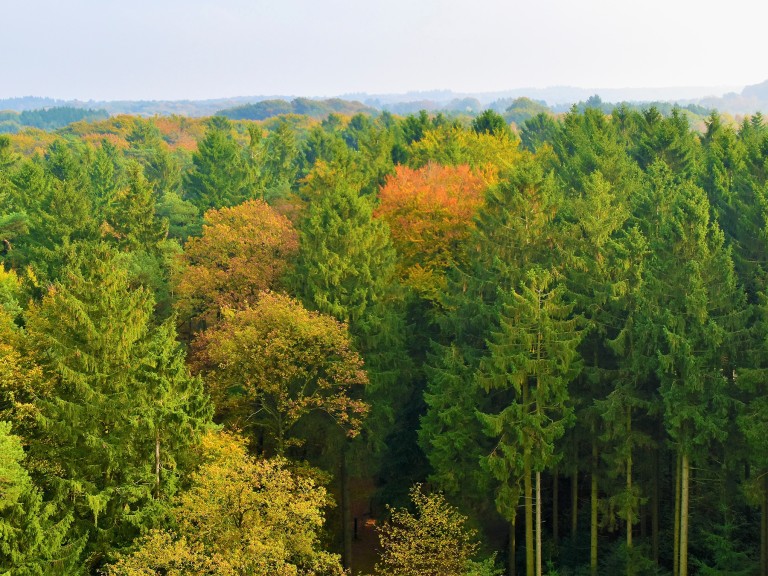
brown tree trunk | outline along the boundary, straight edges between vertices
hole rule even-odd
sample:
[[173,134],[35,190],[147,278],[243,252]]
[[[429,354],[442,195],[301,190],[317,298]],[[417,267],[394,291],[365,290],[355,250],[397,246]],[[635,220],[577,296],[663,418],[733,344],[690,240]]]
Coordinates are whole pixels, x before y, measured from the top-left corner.
[[533,533],[533,513],[532,474],[531,455],[527,450],[524,456],[524,465],[525,519],[526,559],[526,576],[535,576],[534,536]]
[[559,543],[559,517],[558,519],[559,511],[559,479],[558,466],[555,464],[553,472],[553,487],[552,504],[553,508],[552,513],[552,524],[553,546],[556,551]]
[[541,472],[537,470],[536,475],[536,576],[542,576],[542,506],[541,483]]
[[680,527],[680,551],[679,576],[687,576],[688,572],[688,545],[689,495],[689,477],[690,467],[688,454],[684,452],[682,456],[681,487],[681,503],[680,508],[681,512]]
[[572,471],[571,480],[571,539],[574,543],[577,536],[578,524],[578,469],[575,464]]
[[764,471],[763,474],[762,488],[763,486],[762,499],[761,524],[761,570],[762,576],[768,576],[768,471]]
[[156,431],[155,458],[155,480],[156,484],[155,489],[155,498],[160,499],[161,478],[161,447],[160,432],[159,427]]
[[[633,567],[632,551],[633,543],[633,528],[634,520],[632,490],[632,467],[633,463],[632,458],[631,443],[630,445],[626,464],[626,487],[628,498],[627,498],[626,521],[626,543],[628,556],[627,561],[626,572],[627,576],[633,576],[634,572]],[[628,437],[631,437],[631,429],[632,425],[631,412],[631,408],[627,408],[627,431]]]
[[516,576],[516,514],[510,522],[509,531],[509,538],[508,575],[511,576]]
[[596,441],[593,439],[592,454],[591,491],[591,507],[590,530],[590,570],[591,576],[597,576],[598,552],[598,480],[597,476],[598,462],[598,450]]
[[652,498],[651,509],[652,555],[654,564],[658,566],[659,560],[659,508],[660,504],[659,483],[659,468],[660,462],[658,447],[654,451],[654,466],[653,477]]
[[674,517],[673,540],[673,576],[679,576],[680,542],[680,512],[681,508],[680,504],[681,492],[681,457],[680,452],[678,452],[676,464],[675,483],[675,508]]
[[341,484],[341,502],[342,524],[343,550],[343,565],[347,570],[351,570],[352,558],[352,525],[351,507],[349,487],[349,479],[347,465],[347,449],[346,440],[344,440],[341,456],[340,470]]

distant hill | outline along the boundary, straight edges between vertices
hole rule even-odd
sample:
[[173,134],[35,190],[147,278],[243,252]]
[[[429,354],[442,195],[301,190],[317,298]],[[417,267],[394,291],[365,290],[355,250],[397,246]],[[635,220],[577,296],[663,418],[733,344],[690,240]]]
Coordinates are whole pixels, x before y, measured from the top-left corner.
[[694,105],[736,114],[752,113],[758,110],[768,113],[768,81],[745,87],[727,87],[723,86],[607,89],[560,86],[541,88],[523,88],[493,92],[468,93],[438,90],[388,94],[351,93],[332,98],[300,97],[293,95],[272,95],[244,96],[203,100],[81,101],[76,100],[68,101],[30,96],[0,100],[0,109],[18,112],[62,107],[104,110],[111,115],[119,114],[202,117],[219,113],[234,119],[262,120],[282,114],[295,113],[321,118],[332,112],[348,115],[360,112],[373,113],[384,110],[401,115],[416,113],[421,110],[472,115],[490,106],[503,112],[510,103],[522,97],[540,103],[557,112],[567,110],[573,105],[597,96],[604,102],[625,102],[640,105],[653,102],[675,104],[683,106]]
[[109,113],[102,109],[87,109],[64,106],[55,107],[33,110],[25,110],[18,112],[14,110],[0,111],[0,133],[16,133],[26,127],[31,127],[46,130],[56,130],[74,122],[102,120],[110,117]]
[[764,102],[768,102],[768,80],[767,80],[759,84],[747,86],[742,90],[741,95],[746,98],[754,98],[760,101]]
[[359,113],[366,113],[373,114],[379,111],[356,101],[350,101],[337,98],[322,100],[316,100],[305,98],[297,98],[290,101],[279,99],[271,99],[217,111],[217,115],[225,116],[233,120],[263,120],[283,114],[298,114],[318,118],[324,118],[333,113],[352,115]]

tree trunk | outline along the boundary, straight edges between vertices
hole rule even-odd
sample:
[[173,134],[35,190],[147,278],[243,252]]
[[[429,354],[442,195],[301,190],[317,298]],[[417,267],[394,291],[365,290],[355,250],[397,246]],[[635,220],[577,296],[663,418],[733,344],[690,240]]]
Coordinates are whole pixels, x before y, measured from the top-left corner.
[[[632,551],[633,543],[633,522],[634,524],[632,489],[632,464],[633,466],[631,444],[629,444],[626,466],[626,485],[627,495],[626,522],[626,535],[627,559],[626,572],[627,576],[633,576],[634,572],[633,567]],[[631,407],[627,407],[627,437],[631,438],[632,417],[631,412]]]
[[516,514],[510,522],[509,530],[508,575],[511,576],[516,576]]
[[553,471],[553,483],[552,487],[553,491],[552,500],[552,504],[553,508],[552,513],[552,525],[553,545],[555,550],[557,550],[559,539],[559,517],[558,519],[559,511],[559,476],[558,467],[556,464]]
[[593,440],[592,453],[591,490],[590,547],[590,570],[591,576],[597,576],[598,552],[598,481],[597,477],[598,461],[598,450],[596,441]]
[[651,509],[652,555],[654,563],[657,567],[659,562],[659,508],[660,504],[659,493],[659,467],[660,463],[659,452],[659,448],[654,449],[654,466],[653,477],[652,498]]
[[155,460],[155,480],[156,484],[155,489],[155,498],[160,499],[161,476],[161,447],[160,432],[159,427],[156,429]]
[[763,474],[762,488],[763,486],[762,499],[761,524],[761,570],[762,576],[768,576],[768,471],[764,471]]
[[541,472],[537,470],[536,475],[536,576],[542,576],[542,506],[541,483]]
[[533,502],[532,485],[532,474],[531,455],[528,450],[524,455],[524,476],[525,508],[525,515],[526,563],[526,576],[535,576],[534,540],[533,531],[533,510],[532,506]]
[[680,551],[679,576],[687,576],[688,572],[688,524],[689,516],[688,512],[689,498],[689,477],[690,467],[688,454],[684,452],[682,456],[681,491],[681,502],[680,509],[681,513],[680,524]]
[[575,543],[578,529],[578,469],[575,464],[572,471],[571,480],[571,539],[572,543]]
[[347,441],[343,440],[344,444],[342,449],[340,470],[341,482],[341,501],[342,523],[343,551],[343,565],[347,570],[351,570],[352,558],[352,534],[351,523],[352,525],[350,494],[349,493],[349,480],[347,466]]
[[681,475],[681,456],[679,451],[676,462],[675,483],[675,507],[674,518],[673,541],[673,576],[679,576],[680,539],[680,521]]

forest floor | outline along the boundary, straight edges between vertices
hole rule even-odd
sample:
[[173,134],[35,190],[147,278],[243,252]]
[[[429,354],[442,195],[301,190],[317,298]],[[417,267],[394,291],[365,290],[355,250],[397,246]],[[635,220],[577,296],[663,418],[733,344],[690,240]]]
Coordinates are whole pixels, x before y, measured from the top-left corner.
[[372,478],[352,478],[350,484],[350,491],[353,496],[351,504],[351,511],[353,519],[356,524],[356,530],[353,538],[351,571],[353,575],[372,574],[374,569],[377,558],[378,537],[376,533],[376,527],[377,519],[372,517],[370,501],[375,491],[375,486]]

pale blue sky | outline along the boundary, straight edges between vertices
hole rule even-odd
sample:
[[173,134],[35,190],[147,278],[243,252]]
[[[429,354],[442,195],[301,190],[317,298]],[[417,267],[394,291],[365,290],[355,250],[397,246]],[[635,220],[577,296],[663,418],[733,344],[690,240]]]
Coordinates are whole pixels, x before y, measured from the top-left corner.
[[169,0],[0,0],[3,23],[0,35],[0,98],[28,95],[86,99],[192,99],[268,94],[327,96],[353,92],[384,93],[437,89],[472,92],[561,85],[595,88],[689,86],[741,86],[768,80],[765,31],[768,20],[768,2],[749,0],[529,0]]

